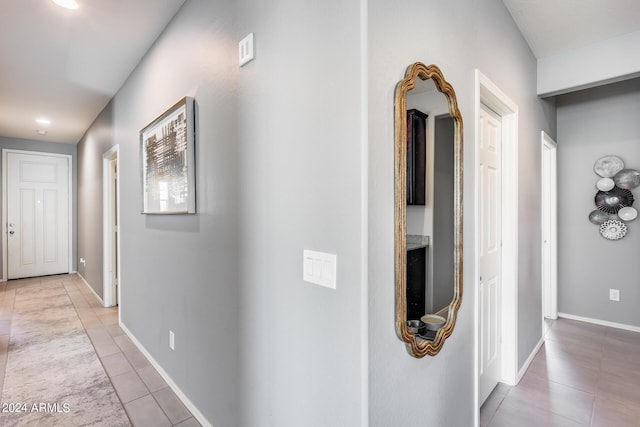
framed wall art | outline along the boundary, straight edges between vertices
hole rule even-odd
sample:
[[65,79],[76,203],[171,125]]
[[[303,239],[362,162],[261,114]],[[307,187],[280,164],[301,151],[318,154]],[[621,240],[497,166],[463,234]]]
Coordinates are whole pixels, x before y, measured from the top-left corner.
[[142,214],[187,214],[196,213],[195,172],[195,150],[194,99],[186,96],[140,131],[140,153],[143,207]]

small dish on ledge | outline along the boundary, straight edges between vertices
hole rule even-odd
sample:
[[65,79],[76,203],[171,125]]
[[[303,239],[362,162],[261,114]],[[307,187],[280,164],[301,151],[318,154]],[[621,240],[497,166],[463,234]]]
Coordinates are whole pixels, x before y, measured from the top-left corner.
[[441,316],[433,314],[428,314],[421,317],[421,321],[425,323],[427,330],[436,331],[443,327],[446,322],[445,318]]
[[410,333],[418,335],[419,334],[424,333],[427,329],[426,325],[423,321],[419,320],[408,320],[407,323],[407,327]]

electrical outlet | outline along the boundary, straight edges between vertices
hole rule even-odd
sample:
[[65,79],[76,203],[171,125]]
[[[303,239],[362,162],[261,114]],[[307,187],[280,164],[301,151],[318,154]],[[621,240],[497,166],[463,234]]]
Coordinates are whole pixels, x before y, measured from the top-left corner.
[[169,331],[169,346],[171,350],[175,350],[175,336],[173,331]]
[[620,290],[616,289],[610,289],[609,292],[609,299],[612,301],[620,301]]

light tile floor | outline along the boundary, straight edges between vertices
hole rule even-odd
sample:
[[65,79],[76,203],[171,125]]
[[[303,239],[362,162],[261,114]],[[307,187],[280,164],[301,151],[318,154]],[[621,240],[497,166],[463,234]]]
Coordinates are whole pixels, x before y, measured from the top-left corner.
[[640,427],[640,333],[565,319],[553,321],[545,339],[545,343],[536,356],[520,383],[514,387],[499,384],[481,408],[481,427],[502,427],[581,426],[604,427]]
[[11,326],[15,289],[24,286],[35,286],[53,280],[62,280],[65,288],[105,370],[111,381],[133,425],[146,427],[150,426],[159,427],[166,426],[195,427],[200,425],[145,357],[118,325],[118,308],[104,308],[80,278],[75,275],[59,276],[14,280],[0,284],[0,390],[3,384]]

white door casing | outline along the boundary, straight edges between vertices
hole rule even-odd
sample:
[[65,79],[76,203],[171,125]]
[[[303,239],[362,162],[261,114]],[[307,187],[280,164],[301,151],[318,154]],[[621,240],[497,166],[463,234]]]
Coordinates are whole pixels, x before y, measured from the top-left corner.
[[[557,148],[555,141],[542,130],[541,134],[542,158],[542,180],[541,184],[542,188],[542,286],[543,318],[557,319],[558,315],[557,298],[557,162],[556,158]],[[547,326],[543,321],[543,327]]]
[[479,163],[480,190],[482,195],[479,201],[480,209],[479,299],[480,340],[479,393],[480,402],[483,403],[501,379],[501,245],[501,175],[501,118],[483,105],[480,112],[479,128],[480,132]]
[[6,278],[11,279],[66,273],[71,271],[72,256],[71,233],[71,156],[13,150],[3,150],[4,192],[3,218],[5,226],[3,246],[6,250],[3,262]]
[[476,69],[475,76],[474,116],[475,120],[475,158],[474,191],[475,196],[474,211],[474,244],[474,266],[475,285],[474,289],[475,299],[474,304],[475,318],[474,327],[475,381],[474,399],[477,410],[475,414],[476,424],[480,424],[479,409],[482,403],[480,399],[480,322],[480,286],[479,282],[480,272],[480,202],[483,196],[480,186],[480,113],[484,105],[501,117],[501,203],[500,211],[501,219],[500,227],[501,239],[501,295],[500,302],[501,354],[500,361],[502,366],[500,381],[511,386],[517,384],[520,376],[518,361],[518,220],[518,106],[487,77]]

